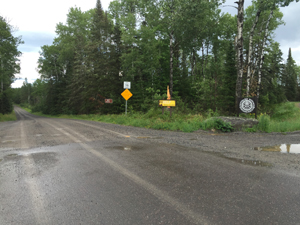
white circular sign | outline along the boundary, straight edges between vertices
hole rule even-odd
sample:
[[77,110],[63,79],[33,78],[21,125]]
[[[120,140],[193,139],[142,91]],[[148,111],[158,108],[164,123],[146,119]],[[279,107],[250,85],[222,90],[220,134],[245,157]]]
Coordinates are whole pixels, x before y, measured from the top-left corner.
[[255,104],[253,100],[252,99],[244,98],[246,99],[242,99],[240,102],[239,106],[241,111],[245,113],[249,113],[253,111],[255,108]]

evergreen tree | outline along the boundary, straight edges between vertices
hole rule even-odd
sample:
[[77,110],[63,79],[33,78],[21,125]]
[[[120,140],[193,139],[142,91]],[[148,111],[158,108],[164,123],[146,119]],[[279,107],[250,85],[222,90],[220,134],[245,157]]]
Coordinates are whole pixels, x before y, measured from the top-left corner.
[[236,54],[233,43],[229,41],[228,45],[227,50],[228,48],[227,52],[224,65],[224,74],[222,78],[222,102],[223,108],[226,112],[233,113],[235,112],[235,93],[236,81],[235,77],[237,72],[236,65],[236,57],[235,59]]
[[297,97],[298,82],[297,75],[296,70],[297,72],[297,66],[293,58],[292,57],[291,48],[289,48],[289,51],[287,60],[284,73],[284,78],[283,76],[284,81],[283,82],[285,86],[285,93],[287,100],[291,101],[295,101]]
[[283,54],[280,49],[279,43],[275,42],[270,44],[270,48],[266,49],[268,53],[268,54],[265,55],[263,70],[264,77],[263,75],[262,83],[261,98],[260,104],[268,106],[270,104],[275,104],[283,102],[286,99],[284,94],[284,90],[282,87],[280,80],[282,76],[284,68],[284,64],[282,63],[283,59],[282,56]]

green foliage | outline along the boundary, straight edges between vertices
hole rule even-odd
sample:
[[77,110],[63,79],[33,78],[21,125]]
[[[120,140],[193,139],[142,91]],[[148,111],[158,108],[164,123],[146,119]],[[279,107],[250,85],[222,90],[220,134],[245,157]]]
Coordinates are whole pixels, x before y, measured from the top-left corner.
[[295,103],[291,102],[288,102],[277,105],[274,109],[274,112],[272,113],[271,118],[274,120],[281,121],[291,119],[298,117],[299,119],[300,115],[300,111],[299,108],[295,106]]
[[[31,85],[26,81],[21,88],[14,91],[13,98],[16,103],[28,103],[34,112],[41,112],[52,115],[69,114],[77,116],[95,114],[103,115],[110,114],[109,121],[126,125],[134,117],[133,125],[145,127],[151,126],[163,129],[192,131],[197,129],[210,127],[226,131],[231,129],[229,125],[209,120],[205,123],[197,121],[184,120],[188,114],[201,114],[208,118],[222,114],[233,115],[235,110],[236,64],[236,52],[234,48],[234,39],[236,35],[236,17],[221,13],[219,6],[223,1],[186,1],[180,0],[152,1],[148,0],[134,1],[128,0],[112,1],[108,12],[103,11],[100,0],[97,0],[95,9],[84,12],[79,8],[75,7],[69,9],[66,24],[60,23],[56,26],[56,37],[51,45],[42,46],[38,63],[38,68],[41,78]],[[283,70],[290,67],[282,65],[282,53],[278,45],[269,34],[263,69],[262,90],[260,98],[260,109],[265,110],[285,100],[286,81]],[[264,0],[262,5],[255,1],[247,10],[245,17],[245,35],[248,35],[258,8],[263,11],[258,26],[264,25],[271,6]],[[173,118],[168,118],[168,110],[161,116],[161,110],[158,106],[158,100],[166,99],[167,86],[173,84],[172,99],[176,100],[177,105],[173,110]],[[131,91],[134,95],[128,102],[128,116],[121,115],[115,117],[111,115],[124,113],[125,101],[121,96],[123,81],[131,81]],[[278,9],[274,9],[274,17],[270,24],[270,35],[281,22],[282,15]],[[257,28],[254,39],[254,46],[259,52],[263,34]],[[113,104],[104,104],[106,98],[113,99]],[[272,5],[279,6],[279,1],[272,1]],[[252,82],[252,89],[256,89],[256,83]],[[249,37],[245,37],[245,43],[249,42]],[[257,80],[257,72],[252,76]],[[248,52],[248,45],[243,51]],[[173,66],[170,64],[172,54]]]
[[219,118],[212,117],[206,120],[205,120],[202,126],[203,129],[215,129],[224,132],[232,132],[234,130],[231,124],[231,123],[226,122]]
[[245,130],[243,131],[253,133],[257,131],[257,128],[255,127],[251,127],[253,128],[245,128]]
[[20,57],[22,52],[18,51],[18,46],[23,43],[20,37],[14,37],[12,33],[13,32],[13,28],[4,18],[0,16],[0,84],[1,82],[0,91],[0,113],[5,114],[10,114],[12,111],[12,94],[10,86],[12,82],[13,84],[15,74],[19,73],[20,70],[19,59],[18,57]]
[[298,92],[297,94],[298,88],[298,82],[297,71],[297,67],[296,63],[292,57],[291,49],[290,47],[288,57],[284,72],[283,77],[283,82],[285,89],[285,93],[287,100],[291,101],[295,101],[297,98]]
[[215,127],[216,129],[221,131],[224,132],[231,132],[233,131],[233,127],[232,127],[231,123],[226,122],[221,119],[215,119]]
[[5,115],[1,114],[0,115],[0,122],[13,121],[17,120],[16,116],[14,111],[8,114],[3,114]]
[[269,127],[270,129],[270,116],[265,114],[261,115],[259,118],[258,129],[265,132],[269,132],[270,131]]

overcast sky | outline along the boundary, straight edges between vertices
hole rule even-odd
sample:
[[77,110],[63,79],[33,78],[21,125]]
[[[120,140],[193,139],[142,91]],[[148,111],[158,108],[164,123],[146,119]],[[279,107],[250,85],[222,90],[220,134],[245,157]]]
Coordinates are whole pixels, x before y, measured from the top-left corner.
[[[22,78],[11,85],[14,87],[21,87],[26,76],[30,84],[40,77],[36,70],[37,66],[37,62],[39,55],[40,47],[44,45],[51,45],[55,35],[55,28],[57,23],[61,22],[65,23],[69,9],[76,6],[81,8],[82,11],[86,11],[96,6],[96,0],[53,0],[49,1],[41,0],[0,0],[0,15],[8,20],[11,25],[18,27],[18,31],[13,35],[17,36],[21,35],[26,44],[20,45],[19,49],[23,54],[21,58],[21,73],[15,76]],[[287,23],[276,30],[276,39],[275,40],[279,42],[284,55],[284,59],[286,59],[289,47],[292,47],[292,56],[300,66],[300,26],[297,24],[300,20],[300,2],[298,3],[292,3],[287,7],[280,9],[284,14],[283,20]],[[222,7],[223,11],[235,15],[237,10],[232,7]],[[108,9],[109,3],[113,0],[101,0],[102,6],[104,10]],[[235,1],[237,0],[228,0],[224,5],[236,6]],[[251,4],[251,0],[245,0],[245,8]]]

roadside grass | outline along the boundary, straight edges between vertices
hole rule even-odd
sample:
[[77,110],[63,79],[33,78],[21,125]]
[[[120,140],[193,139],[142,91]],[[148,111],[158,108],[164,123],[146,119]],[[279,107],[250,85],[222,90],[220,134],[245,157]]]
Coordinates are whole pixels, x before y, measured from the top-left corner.
[[272,112],[274,112],[269,115],[265,114],[262,114],[258,116],[259,123],[256,129],[261,131],[268,132],[290,132],[300,130],[300,113],[299,102],[286,102],[288,103],[284,103],[276,105],[272,111]]
[[286,103],[278,106],[278,107],[275,111],[275,113],[271,116],[272,120],[270,122],[269,128],[270,132],[290,132],[300,130],[300,113],[299,102],[295,103],[293,102],[289,102],[291,103]]
[[0,113],[0,122],[12,121],[16,121],[17,120],[14,110],[12,113],[8,114],[4,114],[4,115]]
[[193,115],[189,114],[185,115],[185,114],[173,112],[171,118],[168,111],[163,116],[161,110],[162,109],[151,109],[146,113],[137,112],[125,114],[114,114],[102,115],[96,114],[68,115],[46,115],[39,112],[33,112],[28,108],[22,108],[25,110],[33,114],[53,118],[76,119],[83,120],[87,120],[103,122],[131,126],[149,128],[155,129],[177,131],[188,132],[192,132],[201,129],[209,128],[213,128],[213,123],[212,125],[210,120],[208,123],[204,120],[204,117],[200,114]]
[[[162,114],[161,108],[151,108],[147,113],[135,112],[129,112],[127,115],[123,114],[114,114],[102,115],[98,114],[66,115],[57,115],[53,116],[49,115],[45,115],[39,112],[32,113],[32,114],[54,118],[76,119],[96,121],[122,125],[140,127],[163,130],[190,132],[198,130],[209,130],[213,129],[225,132],[233,131],[231,125],[217,119],[213,116],[218,116],[209,111],[205,114],[186,114],[173,110],[172,117],[170,117],[170,113],[166,110],[165,114]],[[275,106],[272,110],[272,114],[261,114],[258,116],[259,124],[255,127],[246,129],[245,131],[252,132],[262,131],[263,132],[288,132],[300,130],[300,111],[299,104],[290,102],[288,103],[283,103]],[[33,112],[28,108],[22,108],[31,113]]]

